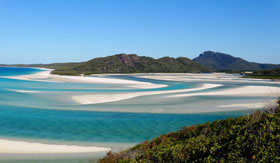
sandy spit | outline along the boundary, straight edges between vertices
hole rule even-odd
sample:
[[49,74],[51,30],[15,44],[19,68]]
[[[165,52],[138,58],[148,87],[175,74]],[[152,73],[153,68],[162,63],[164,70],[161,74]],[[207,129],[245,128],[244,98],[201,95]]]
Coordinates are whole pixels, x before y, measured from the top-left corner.
[[158,88],[167,87],[167,85],[161,84],[155,84],[147,82],[143,82],[128,80],[121,79],[107,78],[100,77],[82,76],[72,76],[56,75],[52,75],[51,73],[52,69],[43,69],[41,70],[46,70],[41,72],[40,72],[29,75],[11,76],[4,76],[4,78],[7,78],[21,80],[28,80],[46,82],[72,82],[91,83],[111,84],[116,84],[125,85],[128,87],[134,88],[147,89]]

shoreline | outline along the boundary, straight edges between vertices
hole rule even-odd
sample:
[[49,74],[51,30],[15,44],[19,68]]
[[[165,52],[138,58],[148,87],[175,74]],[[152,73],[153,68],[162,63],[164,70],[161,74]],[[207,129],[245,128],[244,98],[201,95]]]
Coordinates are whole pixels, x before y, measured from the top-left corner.
[[20,80],[27,80],[45,82],[77,82],[81,83],[108,84],[116,84],[125,85],[129,88],[147,89],[151,89],[167,87],[167,85],[161,84],[152,84],[154,83],[135,81],[122,79],[106,78],[99,77],[85,76],[75,76],[55,75],[51,74],[52,69],[40,68],[36,68],[39,69],[44,70],[46,71],[39,72],[32,74],[28,75],[10,76],[3,76],[3,78],[15,79]]
[[46,143],[31,142],[25,141],[12,140],[4,139],[0,138],[0,154],[61,154],[82,153],[87,153],[104,152],[108,152],[112,149],[108,148],[91,146],[87,146],[69,145],[52,144]]

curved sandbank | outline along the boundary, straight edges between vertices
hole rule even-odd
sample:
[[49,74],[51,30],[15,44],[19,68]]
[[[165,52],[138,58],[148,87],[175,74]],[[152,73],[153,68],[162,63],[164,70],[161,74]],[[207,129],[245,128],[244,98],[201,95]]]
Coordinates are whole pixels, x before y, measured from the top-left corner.
[[228,82],[247,83],[273,83],[280,84],[280,82],[278,81],[273,81],[269,79],[261,79],[245,78],[241,78],[242,76],[238,74],[215,73],[200,73],[196,74],[192,73],[176,73],[168,74],[162,73],[159,73],[155,74],[151,74],[144,76],[140,75],[136,77],[143,78],[160,80],[175,81],[195,82],[211,81],[214,82]]
[[54,75],[50,75],[50,79],[51,78],[55,81],[70,82],[68,81],[75,82],[93,83],[108,84],[117,84],[124,85],[131,88],[149,89],[158,88],[167,87],[167,85],[161,84],[157,84],[146,82],[135,81],[129,80],[120,79],[108,78],[96,77],[92,77],[72,76]]
[[110,148],[94,147],[81,146],[71,145],[59,145],[49,144],[35,143],[19,141],[0,139],[0,153],[3,154],[46,154],[59,153],[63,154],[70,153],[81,153],[100,152],[108,152],[111,150]]
[[44,82],[72,82],[87,83],[91,83],[110,84],[117,84],[124,85],[131,88],[147,89],[158,88],[167,87],[167,85],[161,84],[157,84],[146,82],[135,81],[122,79],[106,78],[99,77],[85,76],[71,76],[59,75],[55,75],[51,74],[52,69],[48,69],[40,68],[38,68],[46,71],[44,71],[28,75],[12,76],[2,76],[5,78],[21,80],[28,80]]
[[217,91],[208,92],[194,93],[185,94],[171,95],[167,97],[180,97],[199,96],[254,96],[252,97],[260,96],[264,96],[279,97],[280,93],[280,87],[264,86],[243,86],[243,87],[228,89],[221,90]]
[[217,107],[222,108],[234,108],[239,107],[251,109],[264,108],[270,108],[270,106],[274,106],[277,105],[277,100],[272,100],[270,101],[263,102],[253,103],[247,103],[235,104],[221,105]]
[[152,95],[165,94],[174,93],[178,93],[195,91],[207,89],[214,88],[222,86],[221,84],[204,84],[200,87],[187,89],[174,90],[166,91],[151,91],[145,92],[127,93],[109,94],[93,94],[74,96],[72,98],[73,100],[80,104],[95,104],[111,102],[119,101],[137,97],[141,96]]

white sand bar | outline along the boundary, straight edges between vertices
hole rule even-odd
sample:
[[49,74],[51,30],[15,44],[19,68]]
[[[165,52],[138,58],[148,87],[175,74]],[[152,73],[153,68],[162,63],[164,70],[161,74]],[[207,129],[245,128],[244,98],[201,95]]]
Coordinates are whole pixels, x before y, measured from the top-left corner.
[[113,102],[128,99],[137,97],[141,96],[152,95],[164,94],[175,93],[188,92],[201,90],[219,87],[223,85],[220,84],[204,84],[200,87],[187,89],[183,89],[166,91],[156,91],[140,92],[132,93],[114,94],[93,94],[85,95],[73,96],[72,99],[78,103],[83,104],[96,104],[100,103]]
[[155,73],[157,74],[142,75],[136,76],[138,77],[150,79],[163,80],[172,81],[176,81],[195,82],[202,82],[206,81],[219,82],[228,82],[247,83],[276,83],[280,84],[280,82],[278,81],[272,81],[269,79],[261,79],[241,78],[241,75],[237,74],[216,73],[200,73],[196,74],[192,73],[174,73],[170,74],[160,73]]
[[217,107],[224,108],[233,108],[237,107],[250,108],[263,108],[267,105],[264,103],[246,103],[242,104],[236,104],[222,105],[221,105]]
[[280,93],[280,87],[264,86],[244,86],[242,87],[230,89],[226,89],[217,91],[207,92],[196,93],[184,94],[172,95],[168,97],[180,97],[199,96],[254,96],[252,97],[261,96],[265,96],[278,97]]
[[0,153],[5,154],[46,154],[59,153],[63,154],[70,153],[81,153],[100,152],[107,152],[111,150],[110,148],[94,147],[79,146],[69,145],[54,145],[48,144],[34,143],[19,141],[6,140],[0,139]]

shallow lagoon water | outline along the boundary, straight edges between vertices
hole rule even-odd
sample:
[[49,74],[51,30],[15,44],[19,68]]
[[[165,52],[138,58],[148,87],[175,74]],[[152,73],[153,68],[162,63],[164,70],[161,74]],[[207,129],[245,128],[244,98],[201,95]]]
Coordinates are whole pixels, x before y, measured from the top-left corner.
[[59,110],[37,109],[24,108],[20,107],[0,106],[0,136],[5,137],[18,138],[16,137],[35,139],[50,139],[58,141],[67,141],[102,142],[116,142],[125,143],[123,142],[135,143],[140,142],[154,138],[161,134],[170,132],[171,131],[175,131],[186,125],[192,125],[209,121],[213,121],[219,119],[223,119],[227,117],[235,117],[244,114],[244,112],[208,113],[200,114],[157,114],[135,113],[105,112],[79,111]]
[[[121,101],[91,105],[80,105],[71,100],[72,96],[78,94],[85,94],[92,93],[96,94],[117,93],[124,93],[150,91],[175,90],[194,88],[204,83],[202,82],[189,82],[167,81],[140,78],[133,75],[122,75],[118,76],[114,75],[109,77],[168,85],[167,87],[151,89],[137,89],[115,84],[91,84],[66,82],[62,83],[58,82],[50,82],[19,80],[0,77],[0,137],[10,139],[30,140],[41,142],[48,141],[52,142],[90,144],[98,144],[103,143],[108,145],[122,143],[135,144],[146,140],[150,140],[162,134],[179,130],[183,127],[230,117],[235,117],[251,113],[251,109],[243,110],[228,110],[217,112],[214,110],[220,105],[238,103],[250,103],[260,101],[264,102],[269,99],[265,97],[232,97],[206,96],[175,98],[168,98],[166,94],[156,95],[142,96]],[[0,76],[7,76],[26,75],[42,71],[42,70],[31,68],[0,68]],[[191,92],[201,92],[234,88],[242,86],[251,85],[280,86],[278,84],[270,83],[256,83],[214,82],[224,85],[221,87]],[[37,93],[28,93],[16,92],[13,90],[40,91]],[[184,112],[192,112],[194,113],[182,114]],[[206,83],[213,83],[209,81]]]

